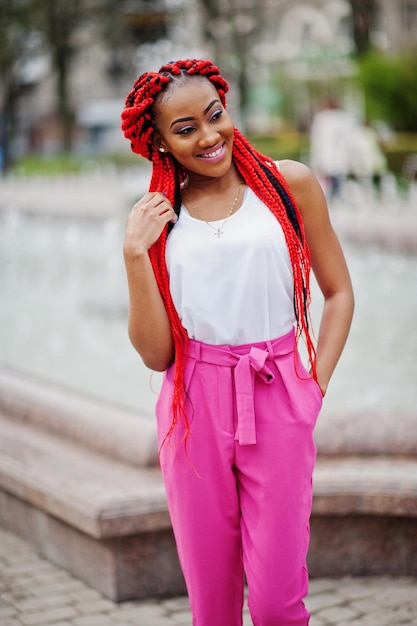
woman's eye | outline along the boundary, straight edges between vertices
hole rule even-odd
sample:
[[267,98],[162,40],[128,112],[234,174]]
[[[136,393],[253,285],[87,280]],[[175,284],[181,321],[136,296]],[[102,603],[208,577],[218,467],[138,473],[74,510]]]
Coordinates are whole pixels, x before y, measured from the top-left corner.
[[190,126],[187,126],[182,128],[177,131],[177,134],[188,134],[193,131],[194,127]]
[[222,110],[218,110],[212,115],[211,120],[212,121],[214,121],[218,119],[222,116],[223,111]]

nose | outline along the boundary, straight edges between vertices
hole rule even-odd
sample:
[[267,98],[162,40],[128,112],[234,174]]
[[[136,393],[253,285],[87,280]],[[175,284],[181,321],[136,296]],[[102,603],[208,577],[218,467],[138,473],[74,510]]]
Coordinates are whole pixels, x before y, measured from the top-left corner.
[[201,130],[201,133],[199,139],[198,144],[202,149],[206,149],[212,147],[218,143],[220,136],[219,132],[210,125],[205,123]]

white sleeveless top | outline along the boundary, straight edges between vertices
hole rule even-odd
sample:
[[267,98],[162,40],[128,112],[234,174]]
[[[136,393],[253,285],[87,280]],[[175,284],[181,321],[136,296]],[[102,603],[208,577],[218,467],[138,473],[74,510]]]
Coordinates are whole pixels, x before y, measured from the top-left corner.
[[[293,300],[293,275],[288,251],[283,231],[277,219],[250,188],[246,187],[241,207],[225,222],[221,220],[210,222],[211,228],[206,222],[193,218],[183,204],[178,220],[167,239],[166,259],[170,280],[170,288],[174,304],[181,320],[190,338],[206,343],[220,345],[238,345],[270,340],[288,333],[295,323]],[[222,236],[216,237],[214,227],[222,226]]]

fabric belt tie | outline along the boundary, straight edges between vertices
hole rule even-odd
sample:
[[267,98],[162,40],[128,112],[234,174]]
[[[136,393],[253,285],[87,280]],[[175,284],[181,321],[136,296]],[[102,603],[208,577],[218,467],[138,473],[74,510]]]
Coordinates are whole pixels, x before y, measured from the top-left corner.
[[187,356],[199,361],[224,366],[230,366],[233,370],[236,400],[237,420],[237,428],[234,439],[241,445],[256,444],[256,433],[254,403],[254,391],[255,375],[260,376],[266,384],[271,384],[276,377],[266,364],[267,360],[274,361],[279,357],[292,351],[294,347],[294,332],[292,331],[283,337],[276,340],[263,343],[263,347],[251,346],[249,351],[242,354],[235,352],[233,347],[216,346],[189,340]]
[[252,347],[250,353],[239,357],[239,359],[234,369],[234,375],[236,394],[236,401],[238,421],[237,430],[235,435],[235,439],[241,445],[256,444],[256,434],[254,404],[254,379],[255,373],[262,373],[266,383],[272,382],[274,376],[269,368],[265,366],[265,362],[269,356],[268,351]]

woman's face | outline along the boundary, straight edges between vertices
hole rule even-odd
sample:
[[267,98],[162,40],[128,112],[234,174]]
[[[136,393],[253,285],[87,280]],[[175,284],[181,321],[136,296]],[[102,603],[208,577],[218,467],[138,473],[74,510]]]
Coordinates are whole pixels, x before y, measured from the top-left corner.
[[171,83],[155,106],[155,119],[161,146],[173,155],[180,164],[191,174],[201,177],[217,177],[226,174],[230,169],[232,162],[232,154],[234,129],[232,121],[222,104],[217,89],[204,77],[193,77],[177,83]]

